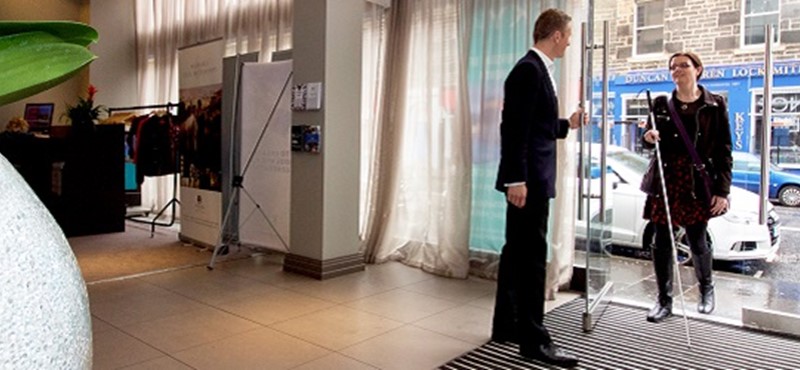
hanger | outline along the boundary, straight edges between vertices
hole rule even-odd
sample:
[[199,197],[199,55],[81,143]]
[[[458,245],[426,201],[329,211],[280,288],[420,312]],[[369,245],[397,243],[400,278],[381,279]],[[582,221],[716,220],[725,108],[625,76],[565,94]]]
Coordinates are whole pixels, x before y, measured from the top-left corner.
[[118,112],[110,115],[106,118],[100,121],[101,124],[128,124],[137,116],[131,112]]

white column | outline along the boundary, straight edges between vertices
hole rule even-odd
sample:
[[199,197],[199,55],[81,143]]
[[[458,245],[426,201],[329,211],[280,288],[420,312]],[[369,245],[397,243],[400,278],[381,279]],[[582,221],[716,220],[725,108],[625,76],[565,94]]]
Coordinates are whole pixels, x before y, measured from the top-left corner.
[[359,252],[358,224],[359,180],[359,146],[361,83],[362,29],[365,0],[296,0],[294,4],[293,44],[294,84],[322,82],[322,109],[317,111],[294,111],[292,120],[294,125],[317,125],[321,127],[321,153],[292,152],[291,231],[291,251],[284,261],[284,270],[306,274],[322,279],[364,269],[363,260]]

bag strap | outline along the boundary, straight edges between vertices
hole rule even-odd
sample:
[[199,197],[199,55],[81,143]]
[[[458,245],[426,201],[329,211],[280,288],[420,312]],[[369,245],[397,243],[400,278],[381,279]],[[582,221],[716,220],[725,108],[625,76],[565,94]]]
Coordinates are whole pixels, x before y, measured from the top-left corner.
[[680,117],[677,113],[672,98],[668,99],[668,106],[670,114],[678,130],[691,157],[695,167],[701,175],[703,179],[710,199],[710,195],[711,179],[702,160],[700,158],[695,146],[689,137]]

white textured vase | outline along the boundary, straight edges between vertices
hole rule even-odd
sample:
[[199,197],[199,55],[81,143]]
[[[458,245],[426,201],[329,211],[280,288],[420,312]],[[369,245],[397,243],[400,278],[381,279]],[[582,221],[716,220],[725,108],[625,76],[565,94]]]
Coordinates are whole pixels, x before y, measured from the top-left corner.
[[0,369],[92,369],[92,344],[91,321],[86,287],[74,255],[62,231],[51,215],[23,179],[6,159],[0,154]]

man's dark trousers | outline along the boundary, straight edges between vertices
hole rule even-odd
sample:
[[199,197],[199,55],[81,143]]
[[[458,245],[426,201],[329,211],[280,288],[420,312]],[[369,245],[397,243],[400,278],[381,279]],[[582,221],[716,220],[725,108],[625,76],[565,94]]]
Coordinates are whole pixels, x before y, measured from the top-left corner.
[[547,235],[550,198],[534,198],[529,196],[523,209],[507,203],[506,226],[506,244],[501,252],[492,334],[493,339],[509,340],[526,346],[550,343],[552,339],[543,324],[547,249]]

